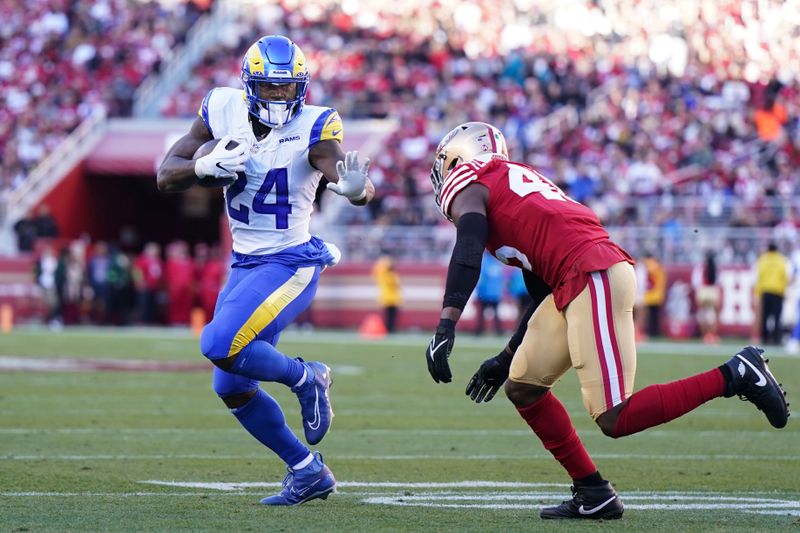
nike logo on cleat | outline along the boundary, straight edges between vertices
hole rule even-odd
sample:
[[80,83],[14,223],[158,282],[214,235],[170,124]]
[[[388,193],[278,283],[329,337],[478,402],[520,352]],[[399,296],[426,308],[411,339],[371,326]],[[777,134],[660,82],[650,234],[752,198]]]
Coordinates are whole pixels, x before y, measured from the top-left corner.
[[315,387],[314,419],[311,421],[306,423],[311,430],[317,430],[320,426],[321,423],[318,394],[318,391]]
[[316,481],[300,490],[295,490],[294,486],[290,489],[290,493],[292,496],[301,497],[305,496],[309,491],[321,481],[321,479],[316,480]]
[[766,385],[767,381],[764,375],[751,363],[746,359],[741,356],[742,355],[737,354],[737,356],[758,376],[759,380],[754,384],[757,386],[762,387]]
[[591,509],[587,509],[582,505],[578,508],[578,512],[583,515],[589,515],[594,514],[599,511],[603,509],[608,504],[615,500],[616,495],[611,497],[607,500]]

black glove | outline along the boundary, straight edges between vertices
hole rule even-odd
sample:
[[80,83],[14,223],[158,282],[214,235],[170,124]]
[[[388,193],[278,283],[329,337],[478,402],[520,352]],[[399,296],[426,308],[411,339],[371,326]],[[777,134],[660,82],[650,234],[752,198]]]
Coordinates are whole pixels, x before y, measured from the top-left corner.
[[443,382],[447,383],[451,382],[452,378],[448,360],[449,356],[454,344],[455,334],[455,323],[453,320],[441,319],[434,335],[426,351],[426,359],[429,372],[436,383]]
[[472,377],[467,386],[465,392],[471,399],[477,403],[486,402],[490,401],[505,382],[508,377],[511,363],[513,356],[504,349],[500,354],[483,362],[477,371]]

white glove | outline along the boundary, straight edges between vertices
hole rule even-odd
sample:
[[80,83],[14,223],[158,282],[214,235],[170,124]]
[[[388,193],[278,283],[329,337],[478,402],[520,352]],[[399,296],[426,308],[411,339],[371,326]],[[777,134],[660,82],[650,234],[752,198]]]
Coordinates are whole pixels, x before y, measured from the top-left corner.
[[220,139],[212,151],[208,154],[199,158],[195,162],[195,174],[200,178],[212,177],[217,178],[235,178],[237,173],[245,170],[244,164],[249,157],[249,147],[247,143],[241,142],[235,147],[229,150],[225,148],[232,139],[231,135],[227,135]]
[[339,179],[338,183],[329,183],[326,188],[333,192],[347,198],[351,201],[359,201],[365,198],[367,193],[366,186],[368,175],[369,159],[365,159],[364,164],[359,166],[357,150],[345,153],[345,161],[337,161],[336,169]]

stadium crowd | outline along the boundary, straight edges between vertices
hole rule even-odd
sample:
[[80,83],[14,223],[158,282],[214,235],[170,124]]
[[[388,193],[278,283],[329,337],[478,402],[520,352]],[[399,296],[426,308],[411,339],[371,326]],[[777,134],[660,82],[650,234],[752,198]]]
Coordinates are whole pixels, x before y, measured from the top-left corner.
[[[377,225],[434,225],[442,221],[428,197],[430,158],[435,143],[451,125],[468,120],[488,120],[504,129],[513,158],[533,164],[577,199],[590,205],[609,227],[652,226],[665,235],[678,235],[689,225],[780,228],[787,237],[797,236],[799,215],[791,209],[800,192],[800,87],[797,76],[800,71],[800,0],[756,2],[678,0],[667,6],[653,0],[638,2],[506,2],[446,0],[416,3],[282,0],[271,4],[240,2],[240,17],[219,31],[220,43],[209,50],[185,85],[173,93],[162,110],[166,116],[193,116],[204,94],[213,86],[239,86],[239,66],[246,47],[263,33],[286,33],[304,47],[312,73],[309,102],[337,107],[345,118],[390,118],[399,125],[372,160],[371,176],[379,191],[369,210],[342,210],[340,223]],[[157,73],[210,2],[197,0],[164,3],[127,0],[34,0],[23,15],[9,0],[0,0],[4,22],[0,35],[0,149],[1,189],[19,185],[33,166],[84,118],[102,107],[111,115],[128,115],[134,88],[151,72]]]
[[17,187],[33,168],[88,116],[101,111],[113,116],[130,115],[134,91],[148,75],[159,72],[163,62],[169,59],[191,26],[208,6],[208,1],[184,1],[167,4],[155,1],[121,0],[27,0],[23,10],[17,0],[0,0],[0,17],[4,21],[0,27],[0,189]]
[[[450,126],[469,120],[489,121],[503,127],[514,158],[532,163],[578,199],[592,206],[607,224],[670,224],[678,206],[691,221],[765,227],[791,218],[790,201],[800,193],[797,165],[800,160],[800,112],[798,2],[681,1],[666,7],[657,2],[528,3],[504,3],[500,10],[494,2],[438,2],[434,5],[399,6],[387,3],[325,2],[310,5],[288,0],[251,13],[248,9],[225,34],[232,37],[206,55],[193,78],[170,99],[163,112],[169,116],[192,116],[206,91],[215,86],[238,86],[240,60],[246,47],[261,33],[286,33],[305,48],[313,75],[309,98],[313,103],[335,107],[347,118],[390,117],[400,124],[373,162],[372,171],[380,195],[372,216],[388,224],[413,225],[436,221],[435,211],[417,198],[429,192],[428,175],[433,144]],[[542,119],[558,110],[575,121],[556,121],[552,127],[542,128]]]

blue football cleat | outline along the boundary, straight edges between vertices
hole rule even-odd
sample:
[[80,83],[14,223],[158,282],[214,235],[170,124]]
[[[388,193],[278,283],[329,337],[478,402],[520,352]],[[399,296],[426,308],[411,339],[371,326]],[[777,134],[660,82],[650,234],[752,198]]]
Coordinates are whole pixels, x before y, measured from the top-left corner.
[[283,482],[283,489],[278,494],[262,499],[261,503],[266,505],[285,506],[298,505],[317,498],[326,499],[331,493],[335,491],[336,481],[331,471],[323,462],[322,454],[315,452],[313,461],[306,467],[295,471],[288,467],[288,473]]
[[303,421],[303,427],[306,440],[309,444],[314,445],[320,442],[329,430],[334,416],[329,396],[329,390],[332,384],[331,372],[328,366],[320,362],[314,362],[306,363],[299,359],[304,365],[306,369],[306,380],[301,386],[290,389],[298,396],[301,407],[301,413]]

